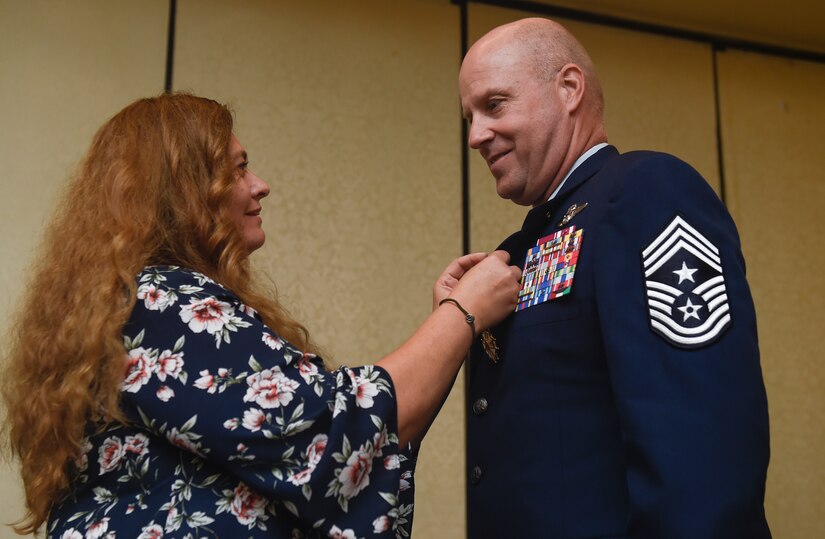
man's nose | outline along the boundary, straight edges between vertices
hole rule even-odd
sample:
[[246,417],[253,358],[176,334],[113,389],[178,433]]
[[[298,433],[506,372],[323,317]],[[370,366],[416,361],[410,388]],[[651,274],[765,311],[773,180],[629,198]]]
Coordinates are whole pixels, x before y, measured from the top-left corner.
[[470,124],[469,128],[468,143],[471,148],[477,150],[486,142],[494,138],[494,133],[490,128],[489,124],[480,119]]

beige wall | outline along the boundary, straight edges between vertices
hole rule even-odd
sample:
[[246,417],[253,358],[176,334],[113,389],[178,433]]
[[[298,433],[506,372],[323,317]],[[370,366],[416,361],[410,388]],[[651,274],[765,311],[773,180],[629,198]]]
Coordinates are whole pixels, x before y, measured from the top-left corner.
[[[249,1],[179,0],[174,86],[228,101],[237,109],[238,135],[250,152],[253,169],[273,185],[263,216],[269,241],[257,257],[259,267],[274,279],[286,304],[306,324],[334,362],[354,365],[373,361],[401,342],[429,310],[429,288],[440,268],[461,251],[460,131],[456,81],[460,53],[458,8],[446,0]],[[825,536],[825,526],[816,512],[825,484],[825,373],[812,336],[823,323],[822,297],[825,280],[816,270],[822,263],[821,239],[825,220],[816,204],[825,200],[822,153],[813,145],[824,139],[825,110],[817,98],[825,80],[824,66],[739,53],[719,56],[724,158],[729,205],[739,225],[758,311],[772,423],[773,452],[766,507],[777,538]],[[63,2],[0,0],[0,160],[3,164],[0,193],[0,326],[5,327],[34,247],[62,183],[81,156],[97,126],[131,100],[163,90],[168,1],[114,2],[94,0]],[[568,24],[594,56],[605,85],[609,139],[622,150],[645,148],[671,152],[691,163],[718,189],[711,50],[705,45],[578,23]],[[464,536],[464,476],[463,385],[459,382],[425,443],[419,465],[415,538],[459,539]],[[497,198],[484,163],[471,159],[471,240],[473,249],[490,249],[520,224],[524,210]],[[471,42],[492,26],[526,14],[469,4]],[[20,515],[21,501],[13,470],[0,472],[0,521],[8,522]],[[14,536],[3,527],[0,538]]]
[[[238,136],[250,152],[253,170],[269,181],[273,192],[265,203],[264,223],[269,240],[258,256],[259,265],[275,280],[287,304],[306,325],[334,363],[356,365],[375,361],[398,346],[431,311],[431,285],[447,262],[461,254],[460,129],[454,88],[460,53],[458,8],[440,0],[385,1],[381,0],[292,2],[263,0],[241,4],[215,1],[179,1],[175,86],[236,104]],[[463,386],[458,383],[424,443],[417,468],[415,537],[462,537],[464,527],[464,495]]]
[[821,517],[825,496],[825,370],[819,338],[825,321],[822,304],[825,292],[823,236],[825,228],[822,206],[825,201],[825,154],[821,151],[825,133],[825,108],[821,102],[825,85],[825,65],[731,51],[719,56],[723,136],[728,204],[739,227],[759,322],[761,351],[771,419],[772,458],[769,473],[766,510],[776,538],[801,538],[825,537],[825,520]]

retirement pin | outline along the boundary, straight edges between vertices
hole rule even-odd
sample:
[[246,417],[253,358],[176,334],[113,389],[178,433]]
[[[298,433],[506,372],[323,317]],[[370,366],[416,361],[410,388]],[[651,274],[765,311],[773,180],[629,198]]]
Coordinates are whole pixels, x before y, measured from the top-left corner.
[[551,235],[539,239],[536,246],[528,251],[524,267],[516,312],[570,293],[583,237],[583,229],[576,230],[576,226],[570,226]]

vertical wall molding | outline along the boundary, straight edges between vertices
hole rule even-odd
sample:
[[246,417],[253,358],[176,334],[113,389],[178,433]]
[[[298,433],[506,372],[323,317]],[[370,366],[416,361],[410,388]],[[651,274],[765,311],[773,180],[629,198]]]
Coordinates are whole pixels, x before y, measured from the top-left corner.
[[166,60],[165,73],[164,92],[169,93],[173,91],[173,69],[175,45],[176,22],[177,0],[170,0],[169,9]]
[[[462,207],[462,250],[463,254],[468,254],[471,248],[470,241],[470,198],[469,173],[468,125],[464,119],[462,111],[459,108],[459,119],[461,123],[461,139],[460,143],[461,163]],[[460,8],[460,44],[461,56],[459,62],[460,65],[468,49],[468,18],[467,1],[462,1],[459,6]]]
[[718,64],[717,58],[719,53],[724,51],[724,47],[714,44],[711,51],[712,59],[713,89],[715,113],[716,142],[717,150],[718,170],[720,190],[719,194],[723,204],[727,205],[727,193],[725,177],[722,124]]

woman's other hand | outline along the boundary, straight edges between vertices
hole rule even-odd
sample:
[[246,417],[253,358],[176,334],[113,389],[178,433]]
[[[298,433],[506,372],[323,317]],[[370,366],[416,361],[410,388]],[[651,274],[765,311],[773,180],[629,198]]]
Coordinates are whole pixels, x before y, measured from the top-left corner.
[[436,282],[434,289],[434,308],[447,297],[453,298],[475,317],[476,330],[480,331],[499,322],[515,309],[517,302],[520,285],[521,272],[517,267],[508,265],[509,255],[506,251],[496,251],[488,255],[484,253],[475,253],[458,258],[449,265]]
[[487,257],[488,253],[478,252],[462,256],[452,261],[445,269],[436,281],[433,287],[433,311],[437,308],[442,300],[449,297],[461,278],[472,268]]

